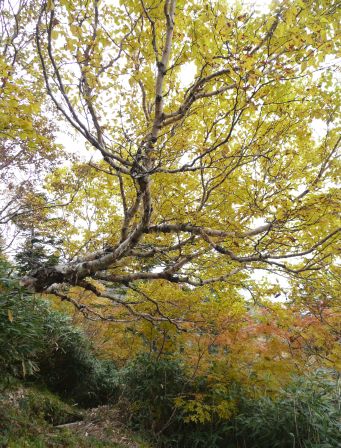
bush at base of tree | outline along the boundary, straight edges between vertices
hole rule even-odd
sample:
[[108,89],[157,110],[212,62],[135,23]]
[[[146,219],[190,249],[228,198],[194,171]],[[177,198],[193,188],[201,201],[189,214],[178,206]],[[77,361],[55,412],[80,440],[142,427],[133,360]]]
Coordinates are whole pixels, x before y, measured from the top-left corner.
[[68,317],[51,309],[48,303],[21,290],[16,281],[8,276],[8,264],[2,260],[0,268],[1,274],[0,309],[0,369],[2,373],[2,383],[12,376],[23,379],[37,381],[45,385],[51,390],[84,406],[94,406],[114,399],[117,393],[116,376],[116,369],[112,362],[99,360],[95,355],[89,342],[80,329],[74,327]]

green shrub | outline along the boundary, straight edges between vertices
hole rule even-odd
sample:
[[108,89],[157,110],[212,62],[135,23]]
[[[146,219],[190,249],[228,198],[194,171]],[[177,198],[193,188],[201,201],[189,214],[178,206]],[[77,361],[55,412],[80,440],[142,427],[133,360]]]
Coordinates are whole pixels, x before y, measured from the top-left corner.
[[8,274],[9,267],[7,263],[0,261],[0,367],[1,375],[0,382],[7,380],[12,376],[37,381],[45,385],[51,390],[84,406],[93,406],[115,400],[117,393],[117,377],[115,365],[111,362],[100,360],[96,357],[89,341],[81,330],[73,326],[69,317],[51,309],[48,303],[39,298],[25,292],[19,287],[18,282]]
[[215,430],[216,424],[204,424],[186,423],[184,419],[185,416],[181,410],[175,406],[175,399],[181,397],[185,399],[193,396],[193,392],[202,391],[207,382],[203,379],[194,383],[188,375],[184,366],[178,359],[167,357],[156,359],[153,355],[144,353],[139,355],[120,372],[123,402],[129,404],[124,408],[129,414],[132,425],[136,429],[146,431],[157,446],[167,448],[204,448],[208,447],[215,448],[221,437]]
[[67,398],[71,398],[83,406],[92,406],[113,401],[117,395],[117,375],[115,365],[111,362],[97,359],[88,340],[83,333],[72,325],[69,318],[59,313],[50,311],[44,323],[44,332],[46,340],[46,348],[39,358],[39,378],[52,390]]
[[15,279],[10,278],[6,273],[7,264],[0,260],[0,367],[2,374],[2,380],[11,375],[18,377],[23,376],[30,375],[36,372],[38,368],[38,357],[44,348],[44,329],[43,325],[46,314],[46,306],[38,302],[32,297],[26,295],[19,287]]
[[234,428],[239,447],[253,448],[335,448],[341,445],[341,420],[339,391],[336,382],[332,380],[323,372],[319,372],[311,378],[298,378],[275,399],[263,397],[257,400],[242,399],[240,412],[234,422]]
[[184,372],[184,368],[179,361],[168,358],[162,358],[157,360],[148,354],[140,354],[137,358],[132,361],[125,367],[121,373],[122,393],[131,405],[132,419],[134,423],[145,429],[150,430],[155,434],[161,431],[167,425],[174,420],[175,409],[174,404],[174,399],[185,391],[188,380]]

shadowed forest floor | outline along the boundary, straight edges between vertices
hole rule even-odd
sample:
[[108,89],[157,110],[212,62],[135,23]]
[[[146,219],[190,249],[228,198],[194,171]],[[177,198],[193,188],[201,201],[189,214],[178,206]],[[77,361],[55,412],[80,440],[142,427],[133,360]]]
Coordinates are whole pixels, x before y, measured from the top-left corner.
[[64,402],[54,395],[47,391],[42,391],[35,388],[20,387],[0,394],[0,448],[55,448],[60,447],[77,448],[152,448],[149,444],[143,442],[141,438],[127,429],[124,424],[118,410],[113,407],[105,406],[84,410],[79,409]]
[[113,446],[125,448],[147,448],[147,446],[144,442],[136,440],[137,436],[127,430],[124,424],[119,412],[116,408],[105,405],[84,411],[83,420],[74,422],[64,425],[59,426],[59,428],[66,428],[74,434],[80,437],[88,437],[92,439],[104,442],[109,442],[114,444]]

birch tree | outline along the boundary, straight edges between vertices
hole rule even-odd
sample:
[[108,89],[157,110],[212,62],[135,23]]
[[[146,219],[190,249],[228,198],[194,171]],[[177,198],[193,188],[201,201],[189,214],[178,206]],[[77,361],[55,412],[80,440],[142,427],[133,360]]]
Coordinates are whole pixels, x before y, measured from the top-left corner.
[[[196,294],[213,286],[236,294],[252,283],[254,273],[260,271],[306,281],[317,273],[330,273],[336,258],[340,224],[337,212],[339,193],[335,186],[340,172],[337,160],[340,125],[338,69],[340,6],[336,0],[313,0],[273,2],[268,13],[261,13],[243,5],[223,1],[129,0],[116,4],[105,1],[50,0],[42,3],[36,25],[35,36],[40,72],[55,110],[97,154],[94,161],[56,170],[47,183],[50,194],[57,190],[67,200],[73,196],[77,185],[81,185],[65,213],[74,221],[52,219],[45,225],[68,242],[69,255],[58,266],[38,268],[24,280],[38,292],[50,292],[70,301],[72,288],[76,287],[124,307],[132,316],[163,321],[169,319],[158,305],[158,290],[164,285],[174,285],[174,291],[189,290]],[[114,291],[119,285],[152,305],[153,313],[137,311],[134,300],[128,301]],[[86,218],[86,207],[91,211],[94,227],[85,231],[80,222]],[[151,296],[143,291],[143,285],[155,285]],[[99,318],[116,319],[112,312]],[[85,305],[74,304],[84,311]]]

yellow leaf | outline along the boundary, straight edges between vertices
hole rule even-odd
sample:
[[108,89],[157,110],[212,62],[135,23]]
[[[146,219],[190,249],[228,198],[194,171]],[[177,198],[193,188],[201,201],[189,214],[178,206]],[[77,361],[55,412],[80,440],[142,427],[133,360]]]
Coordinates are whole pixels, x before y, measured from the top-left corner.
[[8,319],[10,322],[14,322],[12,321],[14,320],[12,311],[9,309],[8,310]]

